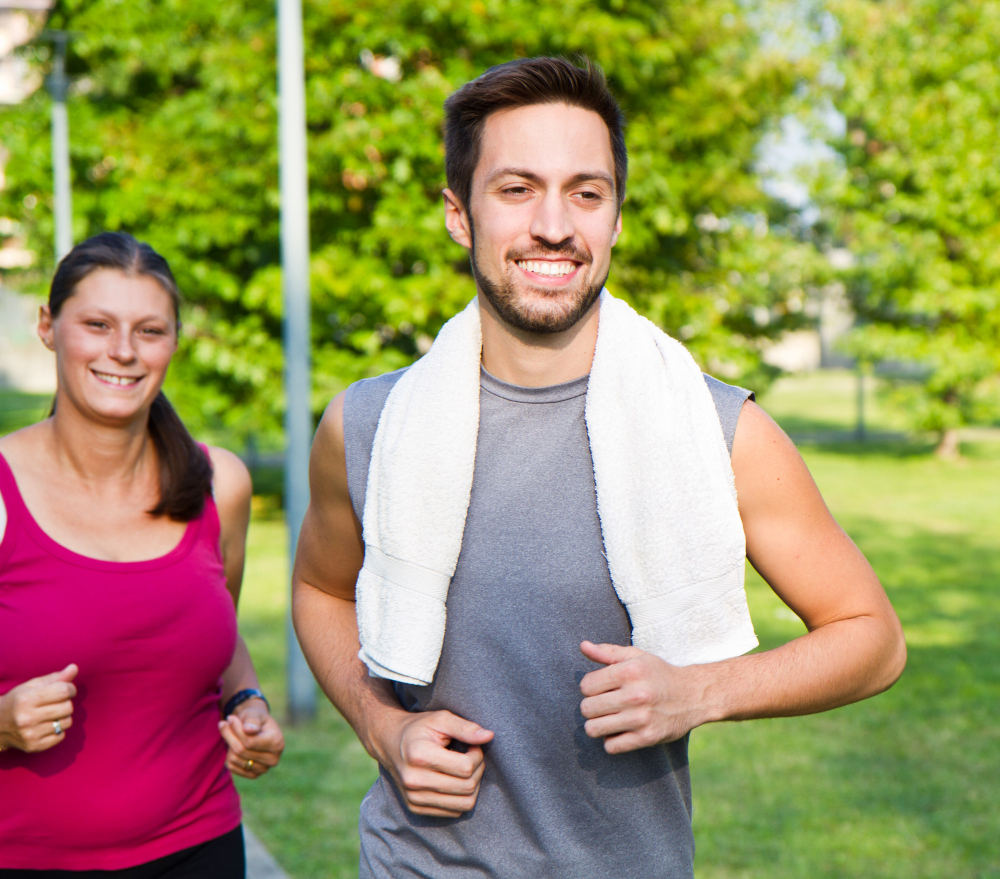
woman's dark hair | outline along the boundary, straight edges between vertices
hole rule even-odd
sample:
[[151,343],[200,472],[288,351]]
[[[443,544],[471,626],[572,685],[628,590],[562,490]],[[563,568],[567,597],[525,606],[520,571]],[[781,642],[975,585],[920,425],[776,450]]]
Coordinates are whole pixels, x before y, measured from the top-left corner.
[[500,110],[540,104],[563,103],[596,112],[607,125],[615,169],[615,194],[619,209],[625,197],[628,159],[624,136],[625,117],[608,87],[602,70],[588,58],[582,58],[583,67],[579,67],[560,57],[537,57],[529,59],[518,59],[493,67],[452,94],[445,102],[445,162],[448,185],[468,211],[473,174],[480,158],[483,127],[488,116]]
[[[165,515],[177,521],[190,521],[200,515],[212,486],[212,467],[208,457],[194,440],[161,390],[150,407],[148,429],[159,459],[160,498],[157,504],[147,512],[156,516]],[[115,269],[129,276],[152,277],[170,297],[173,304],[176,327],[180,328],[180,291],[166,260],[149,245],[121,232],[105,232],[92,237],[74,247],[59,263],[51,284],[48,305],[52,318],[57,317],[63,305],[73,294],[78,284],[92,272],[102,269]],[[50,415],[56,411],[54,402]]]

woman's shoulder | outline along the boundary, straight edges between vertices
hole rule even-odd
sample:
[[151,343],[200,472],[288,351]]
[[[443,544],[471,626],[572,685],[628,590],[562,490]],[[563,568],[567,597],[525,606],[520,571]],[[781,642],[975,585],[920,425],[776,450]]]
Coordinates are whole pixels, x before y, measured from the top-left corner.
[[[43,421],[20,429],[4,436],[0,437],[0,452],[16,479],[18,471],[22,469],[22,462],[29,460],[37,461],[39,454],[44,454],[44,442],[47,430],[46,422]],[[0,492],[0,541],[5,534],[8,515],[2,492]]]
[[47,439],[49,434],[49,424],[47,419],[27,426],[0,437],[0,454],[3,454],[12,470],[16,468],[16,463],[25,456],[29,454],[36,459],[42,448],[41,443]]
[[213,469],[213,496],[220,511],[224,504],[248,502],[252,492],[252,482],[248,468],[236,454],[224,448],[212,446],[205,446]]

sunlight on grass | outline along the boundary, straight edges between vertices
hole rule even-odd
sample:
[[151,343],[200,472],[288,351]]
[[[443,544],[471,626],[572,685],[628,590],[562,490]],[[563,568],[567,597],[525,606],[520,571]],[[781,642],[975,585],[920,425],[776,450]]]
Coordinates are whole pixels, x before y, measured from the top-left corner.
[[[759,404],[792,435],[848,433],[855,430],[857,423],[857,374],[849,370],[823,370],[806,374],[780,377],[764,397],[758,400]],[[886,403],[880,379],[869,376],[865,378],[864,409],[865,430],[877,434],[904,432],[907,428],[905,414]]]

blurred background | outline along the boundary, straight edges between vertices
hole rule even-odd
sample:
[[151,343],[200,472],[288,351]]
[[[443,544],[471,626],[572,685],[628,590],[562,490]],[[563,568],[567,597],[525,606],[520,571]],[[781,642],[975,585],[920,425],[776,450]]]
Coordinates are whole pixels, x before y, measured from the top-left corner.
[[[819,876],[912,877],[1000,876],[995,830],[1000,762],[1000,175],[1000,3],[980,0],[693,0],[675,2],[516,0],[305,0],[304,21],[311,258],[311,402],[314,419],[348,383],[411,363],[475,291],[465,255],[442,230],[442,101],[490,65],[518,56],[586,53],[603,66],[629,120],[630,182],[609,288],[686,344],[709,374],[749,388],[798,443],[834,514],[874,564],[903,620],[911,655],[906,673],[893,690],[875,700],[817,717],[704,728],[691,736],[698,879]],[[0,5],[0,432],[44,416],[54,388],[54,366],[33,329],[56,262],[51,116],[55,31],[65,32],[73,241],[106,229],[130,231],[168,257],[186,298],[183,340],[165,389],[196,437],[240,452],[255,475],[254,519],[241,620],[269,693],[283,705],[287,568],[282,479],[284,409],[275,6],[262,0],[24,0]],[[257,785],[239,785],[250,825],[295,878],[357,875],[357,806],[377,771],[336,712],[323,702],[315,719],[295,727],[282,768]],[[750,570],[747,589],[763,649],[795,637],[803,626]]]

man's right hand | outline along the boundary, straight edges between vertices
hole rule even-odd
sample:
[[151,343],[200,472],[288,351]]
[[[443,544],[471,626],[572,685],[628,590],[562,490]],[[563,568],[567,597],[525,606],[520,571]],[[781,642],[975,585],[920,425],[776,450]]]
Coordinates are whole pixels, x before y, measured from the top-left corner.
[[[493,739],[493,733],[447,711],[407,713],[387,680],[371,677],[358,656],[360,646],[355,605],[355,585],[365,554],[361,524],[355,512],[349,492],[343,421],[344,392],[331,401],[315,434],[310,461],[310,502],[300,530],[293,576],[292,613],[298,639],[318,683],[355,730],[367,751],[389,772],[408,809],[418,815],[456,818],[474,808],[484,768],[482,746]],[[469,746],[465,753],[448,748],[453,740]]]
[[71,664],[61,671],[27,681],[15,687],[0,697],[0,749],[11,747],[27,752],[38,752],[46,750],[63,741],[66,732],[55,732],[60,728],[65,731],[72,725],[73,699],[78,691],[72,681],[78,673],[78,666]]
[[[385,735],[380,761],[391,774],[409,810],[418,815],[454,818],[474,809],[484,769],[483,746],[494,738],[494,733],[444,710],[413,713],[392,725],[392,731]],[[453,739],[468,746],[465,753],[448,749]]]

